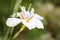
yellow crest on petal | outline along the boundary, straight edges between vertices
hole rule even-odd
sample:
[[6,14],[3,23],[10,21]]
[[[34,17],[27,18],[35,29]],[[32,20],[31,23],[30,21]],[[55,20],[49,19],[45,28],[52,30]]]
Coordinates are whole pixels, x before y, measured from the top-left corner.
[[26,22],[29,23],[29,21],[30,20],[26,19]]
[[24,16],[21,12],[20,15],[23,20],[24,18]]

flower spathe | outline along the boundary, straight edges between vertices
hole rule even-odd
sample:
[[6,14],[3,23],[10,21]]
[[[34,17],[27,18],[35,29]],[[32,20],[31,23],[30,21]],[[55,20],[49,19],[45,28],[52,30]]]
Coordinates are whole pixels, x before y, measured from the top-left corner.
[[22,22],[26,27],[30,30],[36,27],[40,29],[40,28],[44,29],[43,23],[40,21],[43,20],[43,19],[44,18],[39,15],[35,13],[34,15],[34,8],[32,8],[30,12],[28,10],[27,12],[24,6],[22,8],[20,5],[20,7],[22,11],[23,12],[17,13],[17,16],[21,18],[12,18],[8,18],[6,22],[7,26],[11,27],[15,27],[17,25]]

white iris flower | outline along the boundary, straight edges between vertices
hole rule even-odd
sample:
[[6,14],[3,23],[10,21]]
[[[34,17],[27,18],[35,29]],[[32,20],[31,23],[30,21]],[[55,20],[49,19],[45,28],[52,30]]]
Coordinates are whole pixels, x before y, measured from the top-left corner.
[[21,13],[17,13],[17,16],[21,18],[8,18],[6,22],[7,26],[11,27],[15,27],[17,25],[22,22],[26,27],[30,30],[36,27],[40,29],[40,28],[44,29],[43,23],[40,21],[43,20],[43,19],[44,18],[37,14],[34,14],[34,9],[32,8],[30,12],[28,10],[27,12],[24,6],[22,7],[20,7],[22,11]]

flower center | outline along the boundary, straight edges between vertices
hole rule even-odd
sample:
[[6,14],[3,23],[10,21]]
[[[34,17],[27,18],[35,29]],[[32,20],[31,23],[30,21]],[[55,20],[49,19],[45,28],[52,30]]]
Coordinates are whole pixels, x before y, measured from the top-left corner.
[[30,20],[26,19],[26,22],[29,23],[29,21]]

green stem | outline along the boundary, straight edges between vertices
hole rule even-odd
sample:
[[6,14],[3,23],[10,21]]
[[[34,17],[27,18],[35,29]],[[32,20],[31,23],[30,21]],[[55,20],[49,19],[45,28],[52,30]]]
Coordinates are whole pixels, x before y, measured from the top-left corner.
[[8,30],[4,40],[8,40],[8,36],[10,31],[10,28],[8,28]]
[[15,6],[13,13],[17,13],[17,12],[19,9],[20,5],[22,1],[23,0],[17,0]]
[[[13,13],[17,13],[19,9],[20,5],[22,1],[23,0],[17,0],[14,8]],[[14,28],[14,26],[11,30],[10,36],[11,38]],[[16,16],[15,15],[15,17],[16,17]]]
[[25,26],[23,24],[22,27],[13,37],[12,40],[16,39],[20,33],[21,32],[25,29]]
[[30,3],[28,10],[29,11],[31,7],[32,4]]
[[14,28],[15,27],[11,28],[10,35],[10,39],[11,39],[13,32]]
[[[15,5],[13,13],[17,13],[17,12],[22,1],[23,0],[17,0]],[[7,40],[10,30],[10,28],[9,28],[6,35],[4,40]],[[14,26],[11,31],[11,34],[10,34],[12,37],[12,33],[14,29]]]

